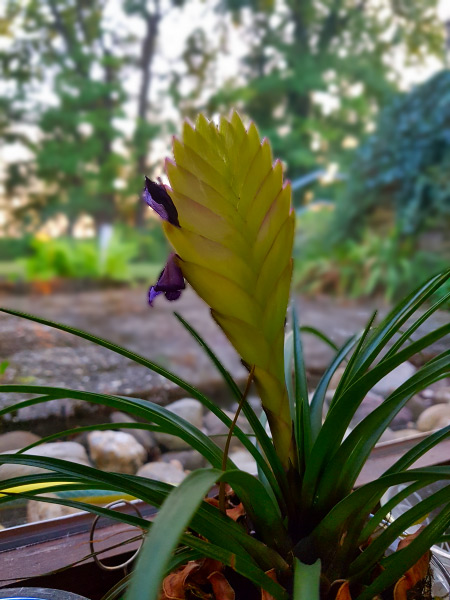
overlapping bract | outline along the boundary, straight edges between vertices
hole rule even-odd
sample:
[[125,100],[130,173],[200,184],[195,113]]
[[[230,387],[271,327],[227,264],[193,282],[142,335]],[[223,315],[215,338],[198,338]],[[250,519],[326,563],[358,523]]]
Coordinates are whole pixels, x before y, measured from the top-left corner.
[[294,216],[291,210],[291,190],[289,184],[283,184],[282,163],[273,161],[270,145],[266,139],[261,141],[254,123],[246,129],[236,111],[229,119],[222,118],[218,127],[200,114],[194,126],[186,121],[181,139],[174,138],[174,161],[168,160],[166,166],[171,188],[169,193],[177,210],[180,228],[164,221],[164,230],[179,258],[179,264],[186,279],[211,308],[213,316],[245,362],[255,368],[255,380],[267,413],[278,452],[286,462],[291,442],[291,425],[283,369],[284,326],[292,271],[292,251],[294,228]]

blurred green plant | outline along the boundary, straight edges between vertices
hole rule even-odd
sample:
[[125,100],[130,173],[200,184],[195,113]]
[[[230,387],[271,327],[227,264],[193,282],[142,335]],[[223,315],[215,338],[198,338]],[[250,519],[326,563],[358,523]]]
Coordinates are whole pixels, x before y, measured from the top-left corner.
[[32,241],[33,239],[31,235],[24,235],[24,236],[15,238],[7,237],[0,237],[0,260],[3,262],[14,260],[18,258],[24,258],[32,253]]
[[71,238],[34,239],[32,246],[34,251],[33,256],[25,260],[26,277],[30,280],[48,280],[56,278],[101,279],[124,281],[130,279],[129,264],[137,254],[137,242],[124,241],[119,234],[115,232],[103,254],[101,253],[97,240],[79,240]]
[[[326,217],[317,219],[317,215],[309,215],[307,219],[300,218],[294,254],[294,285],[303,292],[313,295],[322,293],[352,298],[383,297],[389,302],[395,301],[413,290],[419,281],[445,268],[448,263],[442,255],[436,252],[417,249],[416,238],[409,236],[403,236],[394,228],[382,234],[369,228],[364,229],[359,239],[350,238],[333,243],[329,241],[330,224],[334,221],[331,211]],[[450,291],[450,284],[445,284],[437,293],[442,295]]]
[[350,235],[356,237],[362,234],[364,223],[379,220],[379,216],[384,210],[384,221],[395,225],[399,232],[409,235],[416,234],[426,229],[435,228],[447,232],[450,225],[450,71],[446,70],[439,73],[409,93],[400,95],[381,112],[377,120],[376,132],[358,149],[353,163],[349,171],[348,186],[337,206],[335,229],[336,238],[344,239]]

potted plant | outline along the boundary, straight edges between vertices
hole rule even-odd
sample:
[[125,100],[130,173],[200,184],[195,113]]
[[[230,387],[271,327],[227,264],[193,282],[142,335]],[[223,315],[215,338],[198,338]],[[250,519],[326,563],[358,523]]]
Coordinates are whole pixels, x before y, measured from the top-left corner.
[[[189,383],[141,356],[85,332],[13,311],[5,311],[74,334],[123,355],[173,381],[230,427],[224,452],[199,429],[160,406],[140,399],[67,389],[24,385],[1,385],[0,392],[34,394],[32,398],[1,410],[0,414],[63,397],[103,404],[140,418],[140,427],[180,436],[207,459],[212,467],[194,471],[177,487],[129,475],[105,472],[55,459],[21,454],[0,455],[0,461],[48,468],[51,472],[2,482],[5,503],[16,493],[29,498],[42,491],[95,488],[120,491],[162,508],[154,523],[79,502],[55,500],[150,530],[134,573],[113,589],[109,599],[127,589],[127,600],[182,598],[309,600],[355,600],[429,598],[429,547],[449,536],[450,506],[448,494],[439,490],[389,524],[385,514],[408,493],[431,483],[450,480],[450,467],[413,468],[414,464],[425,452],[450,435],[450,426],[433,433],[402,457],[378,479],[355,490],[356,479],[378,439],[397,413],[416,392],[449,374],[449,351],[430,360],[347,435],[350,421],[369,390],[390,371],[450,332],[450,323],[421,336],[417,329],[447,300],[443,297],[418,315],[417,311],[449,277],[449,272],[437,274],[401,302],[376,326],[374,314],[363,332],[347,341],[335,356],[309,400],[297,312],[291,310],[286,333],[286,315],[291,277],[294,222],[289,183],[283,184],[281,162],[273,162],[269,142],[260,139],[254,123],[246,129],[236,111],[228,118],[222,118],[218,127],[200,114],[194,126],[185,122],[181,139],[174,139],[174,160],[165,162],[171,187],[147,180],[143,198],[162,218],[164,231],[174,250],[155,285],[149,289],[149,303],[163,293],[170,302],[179,297],[187,281],[211,308],[211,314],[240,355],[249,372],[246,388],[242,391],[197,331],[178,315],[178,319],[204,349],[224,379],[239,407],[233,420]],[[231,435],[236,436],[257,462],[259,477],[238,470],[227,456]],[[403,537],[403,531],[439,506],[441,513],[414,537]],[[255,384],[268,422],[260,421],[246,399],[251,384]],[[345,371],[324,416],[325,393],[335,371],[346,361]],[[387,488],[406,482],[407,487],[381,508],[379,502]],[[248,436],[236,424],[241,410],[251,424],[252,436]],[[94,426],[65,431],[61,435],[98,428]],[[215,485],[217,496],[205,498]]]

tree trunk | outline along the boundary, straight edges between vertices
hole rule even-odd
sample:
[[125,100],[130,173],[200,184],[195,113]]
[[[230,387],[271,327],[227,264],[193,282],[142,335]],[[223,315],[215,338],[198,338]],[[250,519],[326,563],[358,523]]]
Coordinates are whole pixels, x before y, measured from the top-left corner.
[[[136,156],[136,171],[137,177],[140,177],[142,182],[147,170],[147,166],[148,140],[145,134],[145,127],[143,127],[143,135],[139,129],[146,123],[149,101],[152,72],[152,64],[154,56],[160,16],[158,8],[155,14],[146,14],[146,35],[143,42],[140,62],[142,78],[138,101],[138,115],[134,140]],[[142,228],[144,224],[145,206],[144,202],[138,201],[135,214],[135,223],[138,228]]]

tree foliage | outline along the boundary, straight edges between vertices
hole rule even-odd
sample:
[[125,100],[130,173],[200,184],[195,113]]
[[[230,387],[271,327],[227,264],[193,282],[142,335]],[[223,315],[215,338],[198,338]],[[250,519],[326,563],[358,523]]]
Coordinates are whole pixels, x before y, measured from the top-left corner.
[[443,71],[407,94],[401,94],[379,116],[376,132],[358,150],[349,175],[350,186],[347,194],[339,205],[337,230],[343,238],[349,234],[355,234],[364,220],[382,209],[393,212],[398,229],[404,234],[415,234],[435,223],[438,217],[441,225],[449,224],[450,212],[450,71]]
[[431,54],[442,56],[443,29],[436,16],[436,0],[424,0],[420,2],[348,0],[278,0],[262,2],[233,0],[226,3],[240,20],[243,35],[249,46],[240,73],[209,102],[211,111],[233,105],[250,115],[273,144],[274,152],[287,163],[289,177],[294,178],[332,159],[346,160],[343,150],[349,138],[359,139],[376,112],[396,92],[401,68],[406,63],[415,64]]
[[[32,208],[34,217],[43,220],[59,212],[64,212],[72,224],[83,211],[92,214],[97,225],[112,221],[117,215],[117,208],[124,196],[133,188],[133,208],[144,173],[149,171],[148,156],[152,140],[161,130],[161,122],[155,124],[150,102],[153,63],[162,15],[159,1],[127,0],[120,5],[122,20],[113,12],[113,3],[103,0],[29,0],[24,3],[17,0],[7,0],[5,18],[2,22],[2,34],[11,40],[0,56],[0,74],[7,84],[0,100],[3,113],[0,123],[0,136],[6,144],[17,143],[28,149],[28,154],[8,166],[6,186],[8,195],[25,190],[30,201],[18,215],[22,219]],[[183,0],[173,0],[167,7],[182,6]],[[121,178],[131,182],[122,189],[117,184]],[[136,33],[135,21],[141,22],[142,32]],[[137,83],[133,89],[128,80],[131,74]],[[137,206],[137,219],[142,221],[142,212]]]

